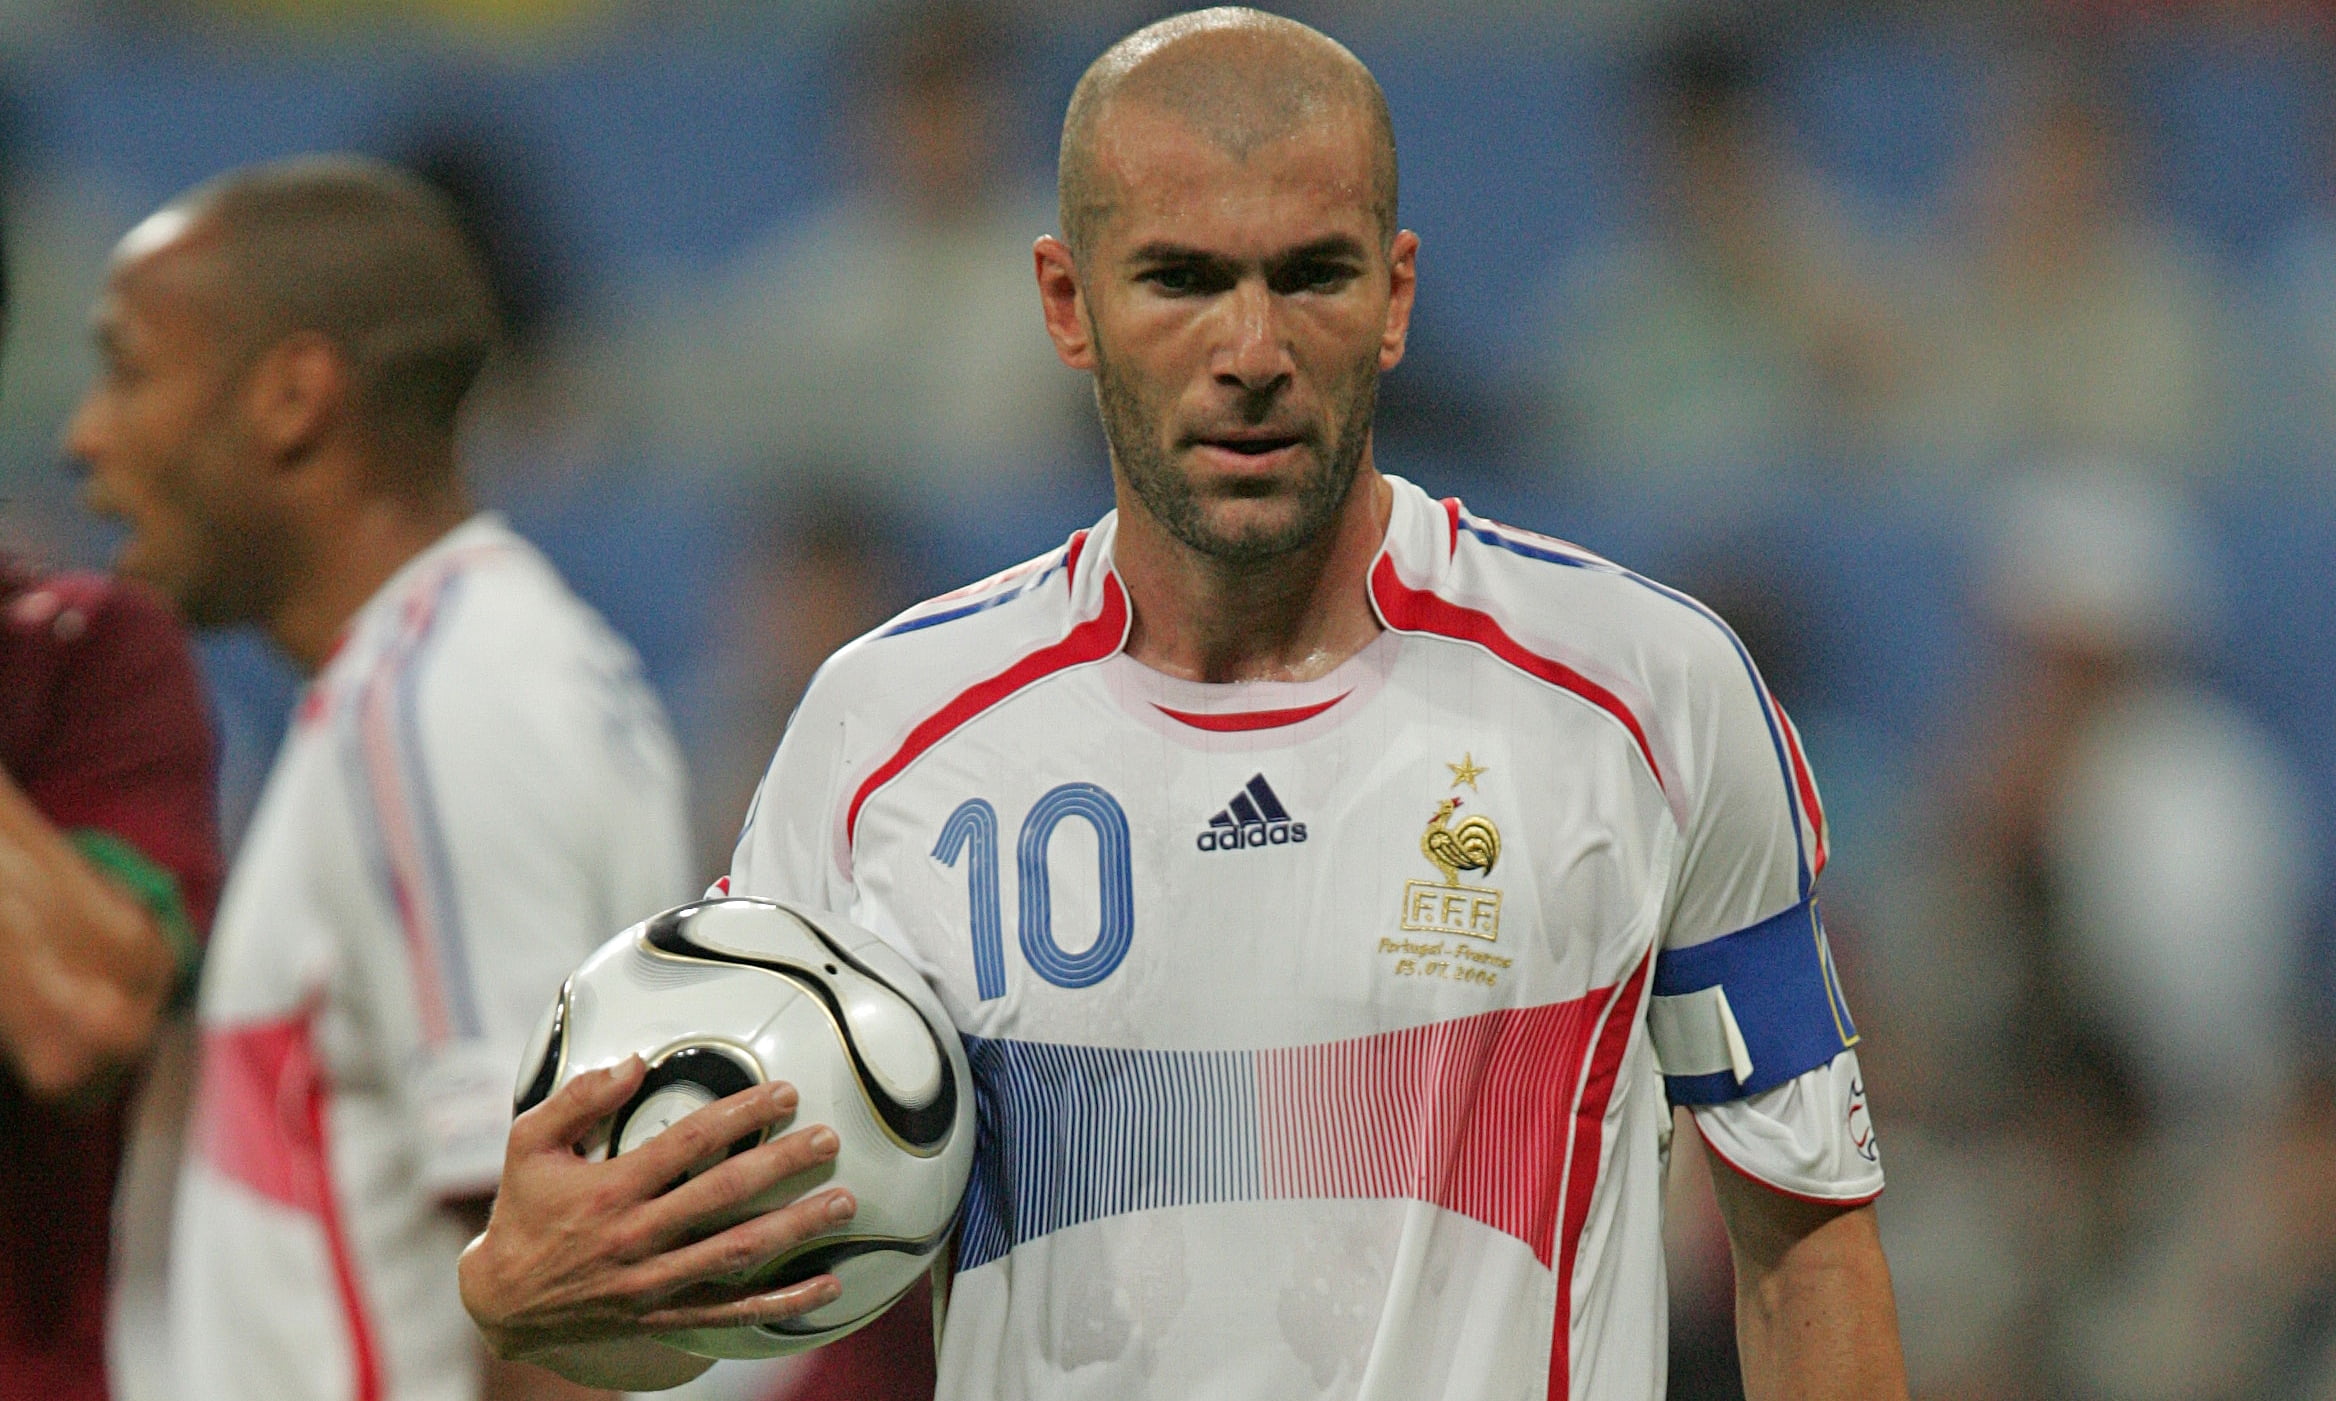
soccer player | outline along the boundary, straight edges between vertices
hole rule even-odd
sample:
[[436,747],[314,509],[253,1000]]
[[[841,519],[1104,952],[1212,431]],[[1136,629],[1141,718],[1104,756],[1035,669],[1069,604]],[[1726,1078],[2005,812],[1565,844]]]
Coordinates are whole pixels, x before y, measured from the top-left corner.
[[454,1291],[454,1264],[496,1183],[516,1057],[566,971],[609,933],[675,900],[687,878],[679,758],[633,657],[524,541],[467,502],[455,461],[455,414],[493,341],[492,297],[474,254],[439,197],[384,165],[326,157],[235,171],[176,200],[132,230],[117,250],[96,320],[104,370],[70,425],[68,448],[88,466],[91,504],[128,524],[120,567],[156,585],[199,627],[253,622],[310,677],[225,890],[197,1007],[203,1043],[189,1157],[178,1195],[169,1300],[178,1396],[319,1401],[574,1395],[558,1377],[485,1358]]
[[[1750,1395],[1776,1399],[1904,1396],[1889,1278],[1869,1204],[1883,1185],[1854,1050],[1812,898],[1828,834],[1797,738],[1728,628],[1691,600],[1570,546],[1493,523],[1376,469],[1369,433],[1376,380],[1403,356],[1419,241],[1398,227],[1391,123],[1376,84],[1348,52],[1306,27],[1246,10],[1205,10],[1139,30],[1092,66],[1070,100],[1060,158],[1062,236],[1035,247],[1044,324],[1064,361],[1092,372],[1112,452],[1118,511],[1047,557],[910,612],[835,655],[803,700],[740,842],[728,891],[816,903],[880,932],[927,975],[966,1036],[985,1122],[939,1347],[942,1397],[1658,1397],[1664,1388],[1661,1178],[1676,1103],[1715,1152],[1738,1267],[1740,1332]],[[636,1061],[574,1082],[516,1123],[493,1224],[464,1260],[465,1299],[497,1350],[634,1383],[695,1367],[642,1337],[664,1328],[785,1318],[833,1297],[824,1278],[759,1298],[704,1283],[851,1211],[841,1184],[700,1240],[702,1216],[825,1152],[804,1127],[663,1193],[677,1168],[784,1114],[788,1092],[762,1088],[709,1107],[631,1156],[586,1164],[568,1147],[640,1083]]]

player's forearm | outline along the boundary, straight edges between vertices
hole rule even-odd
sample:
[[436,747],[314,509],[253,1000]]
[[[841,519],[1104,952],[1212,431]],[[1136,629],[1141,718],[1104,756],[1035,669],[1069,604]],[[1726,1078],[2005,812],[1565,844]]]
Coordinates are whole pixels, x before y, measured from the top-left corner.
[[[594,1394],[587,1387],[625,1391],[656,1391],[678,1386],[704,1373],[712,1364],[711,1360],[683,1353],[643,1337],[596,1343],[571,1345],[532,1356],[529,1369],[541,1376],[546,1369],[573,1384],[568,1392],[509,1392],[538,1401]],[[521,1364],[497,1363],[499,1367],[515,1373]]]
[[0,777],[0,1048],[27,1088],[44,1098],[68,1097],[146,1051],[176,976],[176,958],[151,913],[129,894],[115,886],[31,806],[14,784]]
[[[537,1365],[508,1361],[488,1355],[483,1364],[481,1401],[616,1401],[616,1394],[605,1386],[587,1385],[572,1381]],[[628,1389],[638,1389],[628,1381]]]
[[[1891,1285],[1871,1205],[1839,1212],[1787,1202],[1793,1210],[1779,1211],[1744,1230],[1744,1210],[1732,1213],[1737,1279],[1737,1329],[1748,1401],[1901,1401],[1907,1394]],[[1738,1183],[1739,1191],[1762,1192],[1761,1188]]]

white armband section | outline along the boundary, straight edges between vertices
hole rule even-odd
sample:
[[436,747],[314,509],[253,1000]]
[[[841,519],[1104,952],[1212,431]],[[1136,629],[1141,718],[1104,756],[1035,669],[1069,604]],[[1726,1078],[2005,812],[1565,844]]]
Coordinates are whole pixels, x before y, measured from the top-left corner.
[[1884,1180],[1872,1119],[1855,1050],[1844,1050],[1828,1064],[1748,1098],[1692,1106],[1693,1118],[1709,1149],[1727,1168],[1779,1192],[1809,1201],[1848,1206],[1870,1201],[1882,1192]]
[[1650,999],[1648,1020],[1650,1036],[1662,1073],[1669,1077],[1691,1077],[1730,1072],[1739,1083],[1752,1080],[1756,1067],[1723,987],[1715,985],[1690,993],[1672,996],[1657,995]]

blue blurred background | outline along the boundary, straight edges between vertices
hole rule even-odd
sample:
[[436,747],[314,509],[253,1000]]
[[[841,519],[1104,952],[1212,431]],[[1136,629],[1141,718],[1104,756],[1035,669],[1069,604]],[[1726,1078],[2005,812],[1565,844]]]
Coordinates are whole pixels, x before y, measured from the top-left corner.
[[[1804,731],[1835,839],[1825,890],[1892,1174],[1882,1208],[1918,1394],[1928,1397],[2336,1397],[2336,1106],[2328,1092],[2336,998],[2336,490],[2336,12],[2305,3],[1744,5],[1378,2],[1295,7],[1357,50],[1387,88],[1402,150],[1404,223],[1423,237],[1418,331],[1381,397],[1379,464],[1503,520],[1566,537],[1699,592],[1735,622]],[[9,548],[55,563],[102,563],[109,543],[79,512],[55,439],[93,364],[83,324],[111,243],[155,204],[224,167],[301,151],[350,148],[409,162],[453,193],[490,252],[513,337],[470,409],[473,480],[641,650],[692,755],[704,871],[714,874],[794,697],[826,651],[910,601],[1044,550],[1108,506],[1108,471],[1083,380],[1052,362],[1029,281],[1029,240],[1052,227],[1053,132],[1070,85],[1093,53],[1163,7],[654,0],[7,0],[0,4],[0,167],[16,301],[0,394],[0,527]],[[1728,1262],[1686,1134],[1673,1221],[1675,1396],[1733,1395]],[[208,641],[231,831],[252,800],[297,683],[253,639]]]

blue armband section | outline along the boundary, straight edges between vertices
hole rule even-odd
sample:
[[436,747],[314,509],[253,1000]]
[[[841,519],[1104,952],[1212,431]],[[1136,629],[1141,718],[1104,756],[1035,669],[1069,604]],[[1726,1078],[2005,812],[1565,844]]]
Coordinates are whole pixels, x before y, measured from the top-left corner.
[[1663,951],[1656,959],[1649,1011],[1650,1031],[1673,1104],[1710,1104],[1750,1097],[1826,1065],[1859,1039],[1838,981],[1815,902],[1806,900],[1754,926],[1690,948]]

